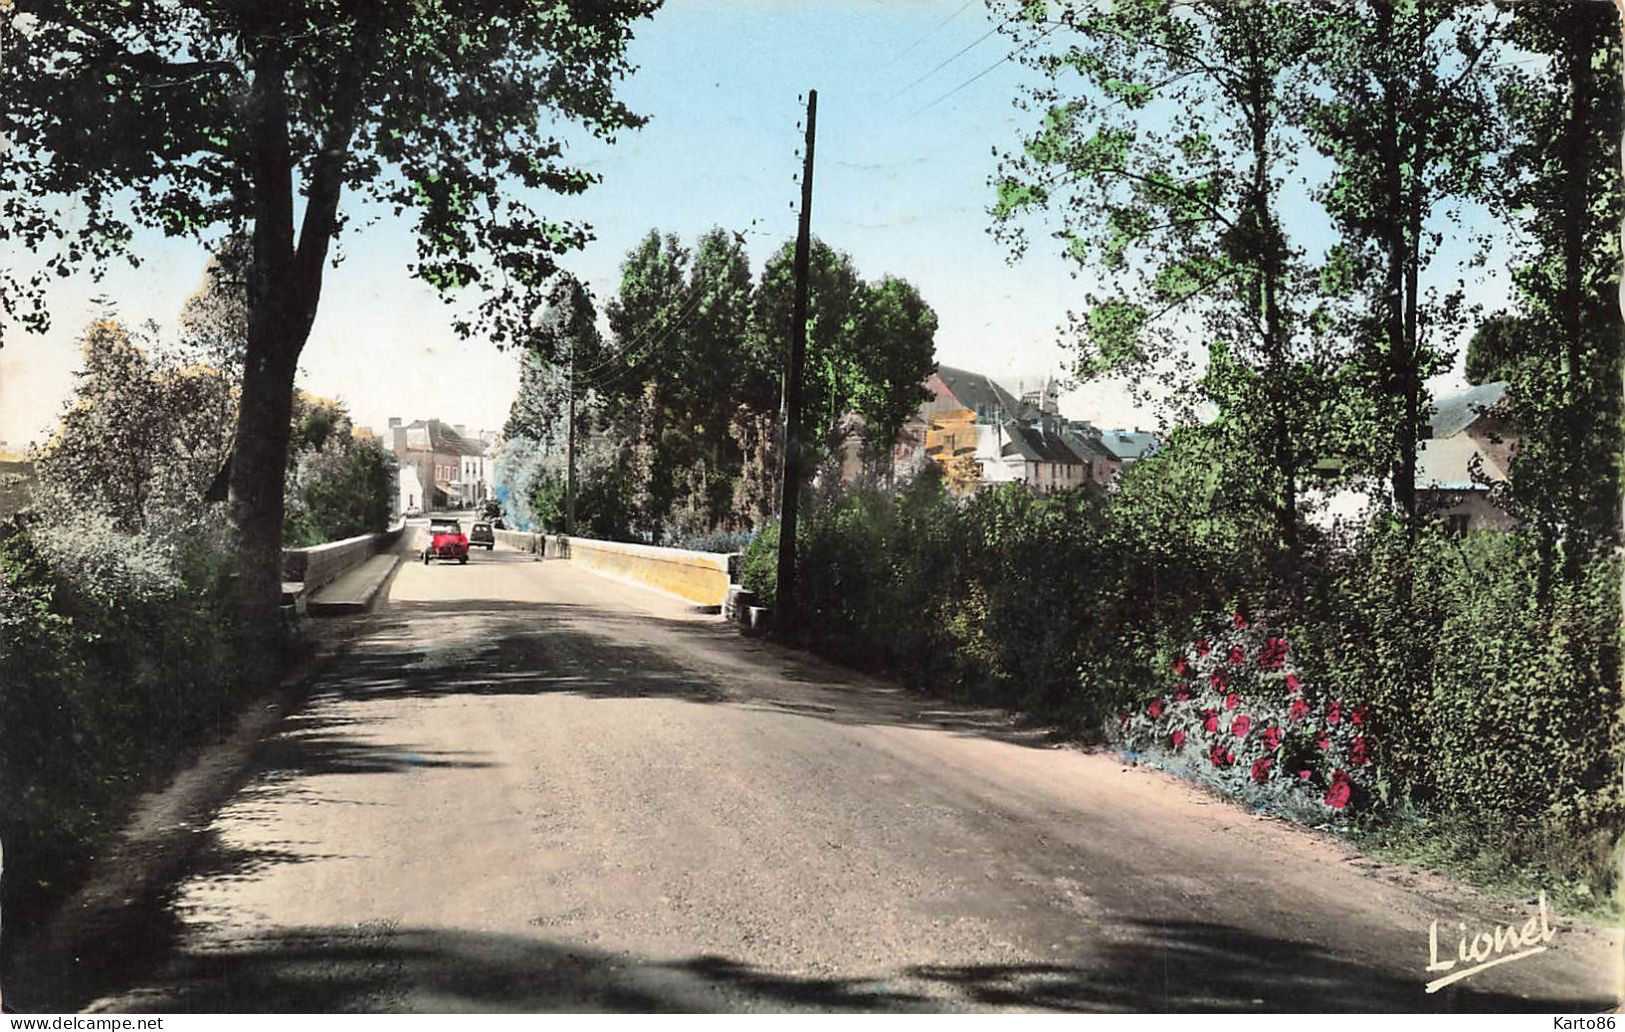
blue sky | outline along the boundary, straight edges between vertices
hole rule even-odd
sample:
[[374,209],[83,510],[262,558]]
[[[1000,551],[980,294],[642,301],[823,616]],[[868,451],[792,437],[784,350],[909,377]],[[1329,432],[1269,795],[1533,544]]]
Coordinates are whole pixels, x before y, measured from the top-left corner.
[[[591,223],[597,240],[565,262],[603,298],[613,295],[624,253],[652,227],[690,240],[713,225],[744,230],[756,266],[794,231],[802,98],[809,86],[820,91],[813,227],[828,243],[850,253],[866,278],[891,273],[913,281],[939,313],[938,361],[990,373],[1013,387],[1062,368],[1056,328],[1089,288],[1038,234],[1031,254],[1015,266],[987,232],[993,150],[1017,145],[1026,123],[1010,102],[1025,70],[1006,57],[1009,38],[995,32],[982,0],[768,0],[747,4],[702,0],[673,0],[640,28],[631,55],[639,67],[621,95],[652,122],[609,146],[585,139],[571,149],[575,162],[604,178],[583,197],[546,199],[548,213]],[[346,401],[359,424],[382,427],[389,416],[437,417],[474,428],[501,426],[517,382],[517,360],[480,341],[461,342],[449,330],[446,307],[404,272],[413,252],[410,227],[386,219],[344,240],[345,263],[328,273],[320,312],[302,362],[301,386]],[[116,268],[101,284],[69,280],[51,294],[54,328],[43,338],[8,330],[0,356],[0,440],[14,447],[45,437],[71,387],[78,334],[96,311],[90,297],[108,295],[122,318],[173,325],[183,300],[197,284],[205,257],[196,245],[148,234],[139,238],[141,269]],[[1107,425],[1155,425],[1153,413],[1136,410],[1120,386],[1105,382],[1065,396],[1063,411]]]

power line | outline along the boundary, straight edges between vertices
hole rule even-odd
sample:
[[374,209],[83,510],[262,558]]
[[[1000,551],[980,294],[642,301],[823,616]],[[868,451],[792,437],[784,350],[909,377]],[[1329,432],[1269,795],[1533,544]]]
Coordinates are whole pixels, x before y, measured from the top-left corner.
[[910,117],[920,114],[942,102],[993,71],[1019,54],[1038,44],[1058,27],[1058,23],[1047,28],[1034,39],[1010,52],[994,63],[930,102],[910,113]]
[[998,32],[1000,26],[996,25],[985,33],[944,60],[927,72],[917,78],[893,94],[887,101],[894,100],[955,60],[993,35]]
[[907,47],[894,56],[894,60],[903,56],[930,37],[961,14],[978,0],[967,0],[961,6],[926,32],[917,38]]

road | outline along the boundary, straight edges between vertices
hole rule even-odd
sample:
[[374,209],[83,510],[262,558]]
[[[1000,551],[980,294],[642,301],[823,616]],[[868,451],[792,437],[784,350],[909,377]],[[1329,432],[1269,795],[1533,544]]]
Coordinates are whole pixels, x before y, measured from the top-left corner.
[[209,826],[197,854],[105,981],[90,1010],[330,1011],[1172,1009],[1237,1010],[1595,1009],[1609,1004],[1621,979],[1618,936],[1558,918],[1547,952],[1501,965],[1426,995],[1428,923],[1439,920],[1444,952],[1454,951],[1456,922],[1524,921],[1532,906],[1496,904],[1430,874],[1369,862],[1332,836],[1256,817],[1161,774],[1053,743],[996,713],[945,705],[751,639],[648,592],[501,549],[462,566],[405,563],[351,641],[253,757],[248,776]]

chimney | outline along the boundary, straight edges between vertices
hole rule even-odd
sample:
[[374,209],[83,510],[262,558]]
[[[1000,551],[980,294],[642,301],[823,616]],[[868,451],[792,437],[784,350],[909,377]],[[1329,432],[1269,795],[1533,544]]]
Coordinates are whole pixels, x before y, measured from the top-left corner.
[[402,417],[389,417],[388,422],[389,428],[393,429],[402,425]]
[[466,438],[467,434],[465,424],[454,424],[453,428],[455,432],[459,437]]

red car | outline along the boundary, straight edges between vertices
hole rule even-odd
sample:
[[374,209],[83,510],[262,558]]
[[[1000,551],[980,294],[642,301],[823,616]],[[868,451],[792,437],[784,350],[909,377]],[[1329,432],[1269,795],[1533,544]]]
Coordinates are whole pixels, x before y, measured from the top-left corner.
[[429,532],[431,536],[430,544],[424,549],[422,561],[426,564],[436,557],[443,560],[454,559],[461,563],[467,563],[469,550],[468,538],[463,534],[460,524],[457,520],[436,518],[431,521]]

